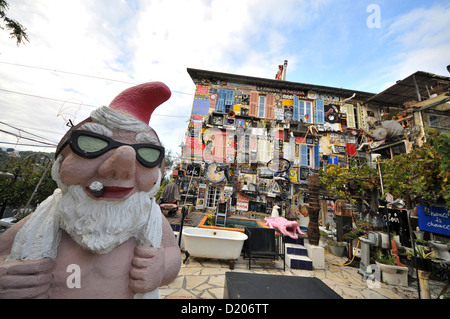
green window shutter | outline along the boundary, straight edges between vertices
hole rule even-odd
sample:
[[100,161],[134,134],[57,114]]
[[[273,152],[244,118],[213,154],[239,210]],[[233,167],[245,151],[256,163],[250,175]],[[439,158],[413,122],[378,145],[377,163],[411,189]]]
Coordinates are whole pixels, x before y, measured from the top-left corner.
[[361,110],[361,106],[358,102],[357,107],[357,118],[358,116],[357,121],[358,127],[355,128],[360,129],[364,128],[363,127],[361,119],[362,117],[361,115],[362,111],[361,113],[362,108]]
[[346,104],[347,127],[350,128],[356,128],[356,126],[354,114],[354,106],[350,104]]

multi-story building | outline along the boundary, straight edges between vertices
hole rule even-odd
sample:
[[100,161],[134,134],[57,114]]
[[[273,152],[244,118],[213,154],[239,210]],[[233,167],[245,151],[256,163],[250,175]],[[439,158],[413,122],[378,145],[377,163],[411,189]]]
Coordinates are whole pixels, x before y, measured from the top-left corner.
[[[360,151],[362,145],[366,142],[363,130],[368,128],[366,122],[367,113],[364,102],[375,94],[347,89],[208,71],[188,68],[188,72],[196,86],[190,121],[182,151],[182,167],[185,175],[182,190],[189,186],[196,209],[214,209],[218,199],[230,198],[232,210],[236,213],[262,217],[270,215],[274,204],[278,205],[287,218],[295,219],[303,201],[301,190],[307,186],[308,175],[315,172],[328,163],[346,165],[349,158],[367,158],[366,150]],[[231,196],[225,197],[226,187],[233,187]]]

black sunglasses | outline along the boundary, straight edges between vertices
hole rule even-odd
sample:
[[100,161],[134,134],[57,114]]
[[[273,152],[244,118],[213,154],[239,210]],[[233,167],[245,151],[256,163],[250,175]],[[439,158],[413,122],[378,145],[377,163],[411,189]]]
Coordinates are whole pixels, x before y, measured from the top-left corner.
[[83,130],[74,130],[63,144],[62,146],[55,156],[55,159],[68,143],[73,152],[79,156],[90,159],[98,157],[112,149],[125,145],[131,146],[135,151],[138,162],[145,167],[150,168],[154,167],[161,163],[164,157],[165,151],[164,147],[152,144],[145,143],[139,144],[127,144],[116,141],[106,136],[92,132]]

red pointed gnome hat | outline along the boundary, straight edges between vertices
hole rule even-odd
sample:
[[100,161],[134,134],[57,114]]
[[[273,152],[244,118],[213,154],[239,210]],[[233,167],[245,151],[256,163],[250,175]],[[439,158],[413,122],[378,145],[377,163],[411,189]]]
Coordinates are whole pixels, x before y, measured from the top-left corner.
[[[149,124],[150,118],[154,110],[160,105],[169,99],[171,95],[170,89],[163,82],[148,82],[126,89],[116,96],[110,104],[109,108],[134,118],[147,124]],[[55,154],[55,159],[66,144],[68,138],[73,130],[78,129],[83,124],[93,120],[89,117],[71,128],[64,136],[58,144]]]
[[171,92],[169,88],[162,82],[148,82],[128,88],[115,97],[109,106],[112,109],[124,113],[129,116],[133,117],[147,124],[149,123],[151,115],[156,108],[170,98]]

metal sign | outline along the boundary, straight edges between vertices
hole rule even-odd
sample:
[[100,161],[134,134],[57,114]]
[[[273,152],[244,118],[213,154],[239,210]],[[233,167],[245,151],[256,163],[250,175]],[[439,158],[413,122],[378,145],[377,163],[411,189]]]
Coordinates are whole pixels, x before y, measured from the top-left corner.
[[438,233],[443,235],[450,236],[450,218],[449,211],[442,207],[431,207],[420,205],[417,206],[418,216],[418,221],[420,230],[427,231],[434,233]]

